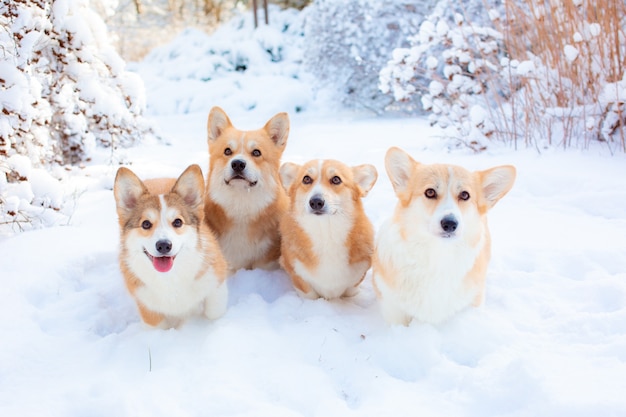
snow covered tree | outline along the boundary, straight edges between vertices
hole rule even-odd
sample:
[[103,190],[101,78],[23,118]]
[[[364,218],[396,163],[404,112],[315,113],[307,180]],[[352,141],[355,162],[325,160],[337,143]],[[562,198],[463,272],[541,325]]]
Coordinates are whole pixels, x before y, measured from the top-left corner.
[[404,0],[316,0],[306,10],[304,65],[318,79],[318,87],[332,92],[337,99],[349,108],[366,108],[381,114],[392,102],[392,98],[381,93],[378,87],[378,73],[388,60],[390,51],[407,44],[407,38],[416,32],[422,19],[429,13],[434,1],[417,2]]
[[[0,25],[4,28],[0,33],[0,100],[2,107],[0,119],[0,223],[12,220],[1,216],[15,217],[15,210],[7,207],[12,193],[30,186],[28,173],[40,172],[23,168],[28,165],[36,169],[54,164],[74,164],[88,160],[97,145],[113,150],[130,145],[144,135],[153,135],[152,130],[142,115],[145,107],[143,84],[138,76],[125,70],[125,64],[109,43],[106,28],[100,18],[88,6],[88,0],[14,0],[0,4]],[[28,197],[33,193],[18,192],[23,213],[29,211],[24,208],[34,203],[39,207],[59,209],[58,198],[53,205],[49,200]],[[15,163],[15,154],[28,158],[29,163]]]

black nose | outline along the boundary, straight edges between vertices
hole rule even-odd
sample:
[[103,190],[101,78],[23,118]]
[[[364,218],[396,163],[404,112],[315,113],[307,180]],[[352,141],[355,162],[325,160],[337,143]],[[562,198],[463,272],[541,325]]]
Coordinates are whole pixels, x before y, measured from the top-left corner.
[[325,202],[323,198],[319,196],[315,196],[310,199],[309,204],[311,208],[314,212],[318,212],[322,210],[324,208]]
[[169,253],[172,249],[172,245],[171,241],[164,239],[156,242],[156,248],[158,252],[164,255]]
[[445,232],[450,233],[454,232],[457,228],[458,227],[458,223],[456,219],[451,216],[447,216],[442,219],[440,224],[442,228]]
[[233,160],[231,163],[231,167],[233,170],[234,171],[239,173],[243,171],[246,167],[246,162],[242,160]]

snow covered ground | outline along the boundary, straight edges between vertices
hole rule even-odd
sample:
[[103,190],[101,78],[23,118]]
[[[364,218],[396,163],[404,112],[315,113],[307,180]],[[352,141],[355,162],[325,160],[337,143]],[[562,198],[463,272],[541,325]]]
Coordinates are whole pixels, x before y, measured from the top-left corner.
[[604,151],[518,150],[496,147],[477,155],[461,149],[451,151],[424,119],[384,119],[338,111],[308,90],[306,79],[268,62],[252,74],[230,71],[199,83],[199,76],[171,76],[172,67],[188,70],[199,62],[193,58],[174,64],[167,54],[134,66],[145,79],[151,116],[167,143],[145,143],[124,152],[139,176],[178,175],[192,162],[207,168],[206,117],[212,105],[222,105],[238,128],[257,128],[278,111],[290,112],[291,132],[284,160],[296,162],[329,157],[352,164],[371,163],[379,169],[379,180],[363,203],[376,228],[391,214],[396,201],[382,163],[387,147],[400,146],[420,161],[457,163],[473,170],[503,164],[515,164],[519,174],[512,191],[490,212],[493,252],[484,307],[464,311],[440,327],[416,323],[406,327],[389,327],[382,321],[368,274],[357,297],[335,301],[299,299],[283,272],[240,271],[228,281],[230,296],[227,314],[215,322],[194,318],[179,329],[157,330],[143,326],[122,281],[117,262],[118,228],[111,186],[117,167],[109,165],[105,154],[69,178],[76,191],[76,208],[69,225],[32,231],[0,239],[0,416],[257,416],[625,416],[626,408],[626,166],[623,155]]

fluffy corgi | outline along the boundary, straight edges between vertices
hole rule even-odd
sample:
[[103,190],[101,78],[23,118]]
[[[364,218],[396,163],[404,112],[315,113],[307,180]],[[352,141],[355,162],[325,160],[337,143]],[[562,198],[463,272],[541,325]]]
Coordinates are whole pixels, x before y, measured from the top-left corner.
[[168,178],[142,181],[130,170],[123,167],[118,170],[114,184],[114,194],[120,227],[121,245],[119,256],[120,267],[128,290],[135,300],[143,321],[152,326],[175,327],[192,314],[200,313],[211,319],[219,318],[225,312],[227,303],[227,286],[225,282],[227,265],[214,236],[204,221],[204,179],[199,165],[190,165],[178,179]]
[[377,180],[377,169],[371,165],[362,165],[351,167],[335,160],[313,160],[301,166],[291,163],[284,163],[280,170],[281,180],[289,195],[290,205],[288,212],[281,221],[280,230],[282,235],[281,264],[290,276],[298,293],[307,298],[334,298],[354,295],[371,264],[374,242],[374,229],[364,211],[361,199],[366,196]]
[[289,132],[289,119],[287,113],[279,113],[269,120],[262,129],[243,131],[235,128],[226,114],[220,107],[213,107],[208,115],[208,142],[210,161],[207,182],[207,190],[205,204],[205,217],[216,236],[232,273],[242,268],[249,269],[259,268],[268,269],[275,269],[279,267],[280,245],[279,223],[288,206],[288,199],[279,179],[280,159],[286,146]]
[[444,321],[459,311],[471,305],[481,305],[484,295],[486,271],[490,257],[490,236],[487,223],[487,212],[512,188],[517,170],[512,166],[499,166],[484,171],[470,172],[459,166],[439,164],[430,165],[418,163],[400,148],[390,148],[385,156],[385,167],[398,200],[393,217],[379,230],[373,264],[373,283],[380,302],[383,317],[391,324],[407,324],[412,320],[436,324]]

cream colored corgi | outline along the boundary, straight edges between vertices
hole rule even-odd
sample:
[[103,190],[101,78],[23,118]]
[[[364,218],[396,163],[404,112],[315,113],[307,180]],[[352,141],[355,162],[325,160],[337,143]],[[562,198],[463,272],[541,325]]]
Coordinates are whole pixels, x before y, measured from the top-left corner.
[[279,113],[269,120],[262,129],[243,131],[235,128],[226,114],[220,107],[213,107],[208,117],[208,141],[210,161],[207,184],[207,193],[205,203],[205,217],[216,236],[232,273],[242,268],[249,269],[259,268],[268,269],[275,269],[279,267],[280,245],[279,223],[288,206],[288,199],[279,179],[280,159],[286,146],[289,132],[289,119],[287,113]]
[[412,320],[436,324],[444,321],[461,310],[471,305],[481,305],[484,295],[486,271],[490,258],[490,236],[487,223],[487,212],[512,188],[517,170],[512,166],[501,166],[478,172],[470,172],[458,166],[439,164],[426,165],[417,162],[401,149],[392,148],[387,151],[385,162],[386,170],[399,201],[392,218],[379,230],[373,264],[373,281],[380,303],[383,316],[391,324],[407,324]]
[[340,162],[332,160],[313,160],[301,166],[291,163],[284,163],[280,169],[281,179],[290,196],[290,209],[281,221],[282,247],[281,264],[290,276],[297,291],[306,298],[322,297],[328,299],[354,295],[357,287],[370,267],[374,241],[373,228],[363,209],[361,198],[365,197],[377,179],[377,170],[371,165],[349,167]]
[[178,179],[167,178],[142,181],[130,170],[123,167],[118,170],[114,185],[114,192],[121,234],[119,260],[121,269],[127,288],[136,301],[142,320],[150,326],[174,327],[193,314],[200,313],[213,320],[224,314],[227,304],[227,286],[225,282],[227,265],[215,238],[203,219],[204,181],[200,166],[191,164]]

